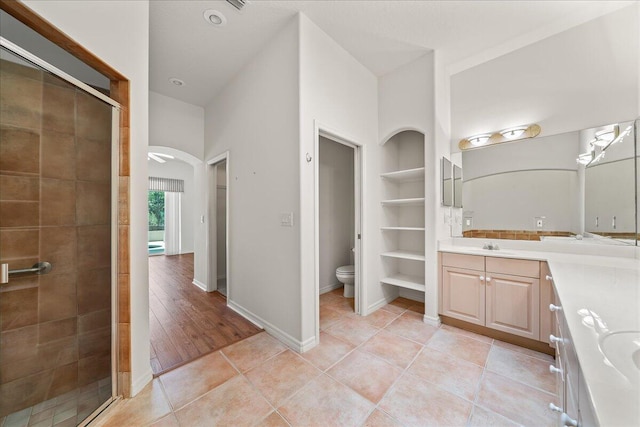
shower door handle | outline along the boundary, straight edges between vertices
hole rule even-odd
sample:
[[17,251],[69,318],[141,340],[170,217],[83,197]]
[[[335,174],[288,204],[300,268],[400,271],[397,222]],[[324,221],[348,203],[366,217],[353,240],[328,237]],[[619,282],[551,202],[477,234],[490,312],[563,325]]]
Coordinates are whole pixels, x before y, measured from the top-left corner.
[[0,284],[7,284],[9,281],[9,276],[13,274],[34,273],[39,275],[41,274],[45,274],[51,271],[53,267],[49,262],[40,262],[35,264],[30,268],[11,270],[9,270],[7,263],[1,264],[0,277]]

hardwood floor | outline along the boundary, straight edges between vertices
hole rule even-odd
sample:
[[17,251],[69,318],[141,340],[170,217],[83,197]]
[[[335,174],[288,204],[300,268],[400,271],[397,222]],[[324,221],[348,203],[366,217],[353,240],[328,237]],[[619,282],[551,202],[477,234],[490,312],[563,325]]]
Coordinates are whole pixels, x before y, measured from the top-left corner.
[[207,293],[193,285],[193,254],[168,256],[153,256],[149,258],[150,326],[151,349],[151,366],[155,376],[182,365],[199,357],[217,350],[258,333],[260,329],[226,306],[226,298],[218,292]]

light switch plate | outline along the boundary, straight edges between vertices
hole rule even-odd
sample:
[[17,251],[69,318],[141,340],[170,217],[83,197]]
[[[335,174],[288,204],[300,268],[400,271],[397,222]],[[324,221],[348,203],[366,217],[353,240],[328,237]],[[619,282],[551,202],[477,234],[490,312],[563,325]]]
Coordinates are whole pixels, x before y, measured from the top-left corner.
[[536,229],[543,229],[545,224],[545,217],[535,217],[535,225]]
[[280,214],[280,225],[284,227],[293,227],[293,212],[284,212]]

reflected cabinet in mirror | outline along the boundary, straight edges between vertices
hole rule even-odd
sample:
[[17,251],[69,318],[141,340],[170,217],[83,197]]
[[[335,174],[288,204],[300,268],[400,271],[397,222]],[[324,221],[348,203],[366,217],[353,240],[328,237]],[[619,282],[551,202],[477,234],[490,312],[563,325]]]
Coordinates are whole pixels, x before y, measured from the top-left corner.
[[594,239],[587,241],[601,243],[636,244],[638,215],[636,208],[636,196],[638,191],[637,166],[637,121],[626,121],[583,130],[519,141],[462,152],[462,167],[465,173],[462,181],[463,237],[530,240],[553,239],[565,240]]

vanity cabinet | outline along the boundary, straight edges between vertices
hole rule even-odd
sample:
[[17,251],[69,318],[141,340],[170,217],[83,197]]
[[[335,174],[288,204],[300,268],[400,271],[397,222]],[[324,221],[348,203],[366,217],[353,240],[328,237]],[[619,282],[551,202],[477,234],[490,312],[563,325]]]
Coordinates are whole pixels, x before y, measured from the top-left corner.
[[540,265],[539,261],[524,260],[449,253],[442,253],[442,272],[440,313],[450,317],[511,334],[535,340],[540,340]]
[[549,403],[549,409],[556,413],[558,426],[581,426],[588,427],[598,425],[588,392],[573,343],[559,299],[553,291],[556,303],[548,307],[553,319],[555,333],[550,334],[549,340],[556,345],[556,359],[555,364],[551,364],[549,368],[550,375],[556,376],[556,393],[555,400]]

